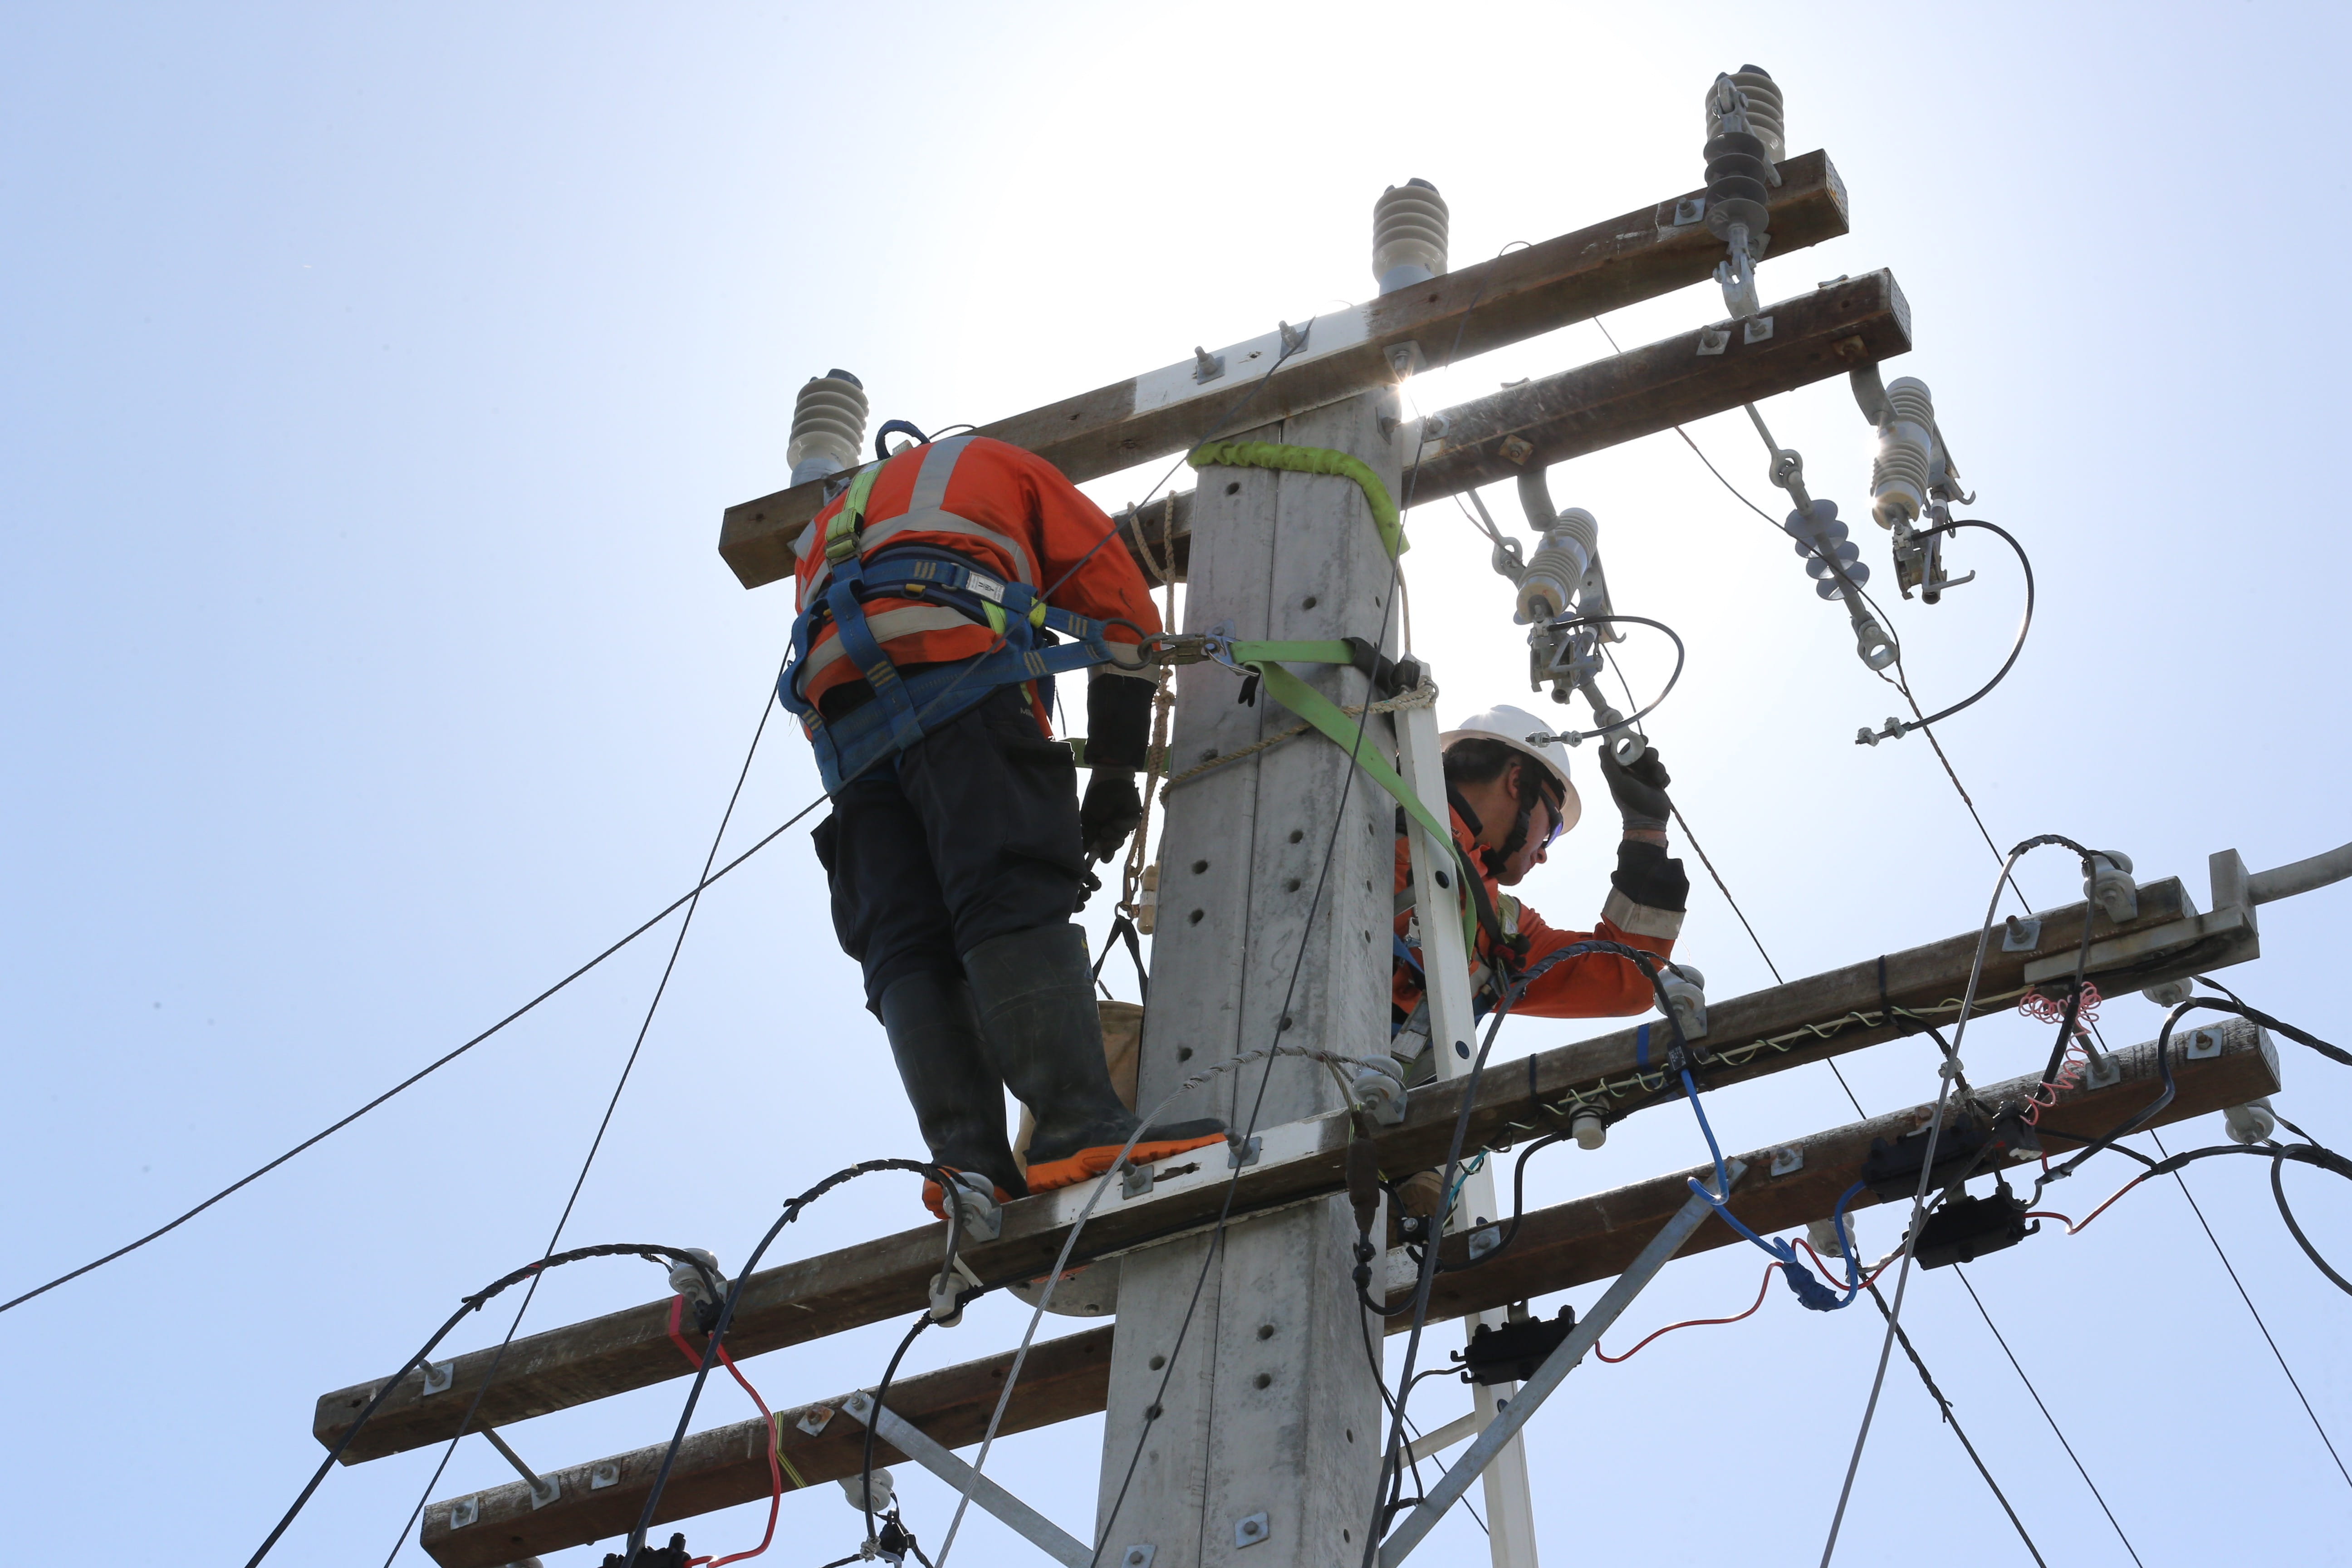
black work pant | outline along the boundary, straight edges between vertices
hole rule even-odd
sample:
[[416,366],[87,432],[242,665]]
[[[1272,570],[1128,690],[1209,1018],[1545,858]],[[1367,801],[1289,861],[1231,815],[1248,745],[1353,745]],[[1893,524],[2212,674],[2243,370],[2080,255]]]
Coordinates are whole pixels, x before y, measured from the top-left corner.
[[1024,689],[1008,685],[928,735],[917,745],[845,785],[835,797],[833,813],[812,835],[828,877],[835,930],[844,951],[861,963],[869,1010],[892,983],[913,973],[961,973],[961,956],[993,938],[1069,920],[1078,904],[1084,872],[1073,756],[1066,746],[1041,734]]

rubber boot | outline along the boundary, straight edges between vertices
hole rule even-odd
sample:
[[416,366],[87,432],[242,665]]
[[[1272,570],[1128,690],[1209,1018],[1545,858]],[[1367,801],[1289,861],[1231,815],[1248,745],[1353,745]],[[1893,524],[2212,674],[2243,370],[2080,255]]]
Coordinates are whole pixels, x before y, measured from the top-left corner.
[[[1027,1188],[1034,1194],[1070,1184],[1108,1171],[1140,1122],[1119,1100],[1108,1076],[1092,974],[1079,927],[1062,924],[1034,928],[983,942],[963,958],[992,1061],[1003,1080],[1031,1110],[1036,1125],[1028,1148]],[[1225,1124],[1212,1118],[1145,1127],[1128,1157],[1138,1165],[1223,1141]]]
[[[880,997],[879,1008],[901,1080],[932,1161],[952,1170],[980,1173],[994,1183],[999,1202],[1025,1195],[1026,1188],[1005,1136],[1003,1083],[990,1063],[971,990],[961,977],[923,973],[895,981]],[[945,1218],[939,1183],[926,1182],[923,1200],[935,1216]]]

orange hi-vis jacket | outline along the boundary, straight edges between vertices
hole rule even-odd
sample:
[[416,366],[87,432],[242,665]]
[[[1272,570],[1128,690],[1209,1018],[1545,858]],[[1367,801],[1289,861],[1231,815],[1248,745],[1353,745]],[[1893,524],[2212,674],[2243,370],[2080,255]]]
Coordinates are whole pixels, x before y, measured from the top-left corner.
[[[1475,837],[1458,812],[1450,812],[1450,825],[1457,844],[1475,866],[1516,952],[1512,967],[1522,971],[1547,954],[1580,942],[1599,938],[1668,957],[1684,919],[1682,912],[1640,905],[1613,885],[1598,924],[1591,932],[1551,929],[1537,912],[1502,892]],[[1551,1017],[1631,1016],[1651,1009],[1656,994],[1635,963],[1614,954],[1591,952],[1563,960],[1538,977],[1512,1007],[1513,1014]],[[1400,957],[1392,969],[1392,1000],[1400,1017],[1409,1016],[1423,999],[1423,987],[1419,968],[1418,922],[1424,915],[1406,902],[1412,878],[1407,841],[1399,837],[1395,852],[1396,937],[1413,952],[1413,963]],[[1490,1010],[1496,999],[1493,938],[1482,923],[1471,963],[1475,992],[1482,1012]],[[1445,910],[1445,918],[1457,918],[1458,906]]]
[[[941,440],[896,455],[883,465],[868,495],[857,553],[866,561],[910,544],[950,552],[985,571],[1034,588],[1057,608],[1108,623],[1108,640],[1130,645],[1162,629],[1145,582],[1108,518],[1051,464],[1025,450],[992,438],[970,436]],[[1000,640],[991,627],[943,605],[879,595],[863,605],[870,631],[894,666],[934,665],[974,658],[989,652]],[[813,630],[801,672],[801,695],[813,704],[835,687],[863,679],[826,619]],[[830,572],[823,542],[846,496],[828,503],[803,534],[795,574],[798,607],[820,604]]]

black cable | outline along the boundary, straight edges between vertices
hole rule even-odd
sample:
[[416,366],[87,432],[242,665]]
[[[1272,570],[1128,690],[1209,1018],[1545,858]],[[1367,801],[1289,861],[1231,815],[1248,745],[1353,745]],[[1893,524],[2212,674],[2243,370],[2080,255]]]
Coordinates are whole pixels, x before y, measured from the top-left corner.
[[0,1304],[0,1313],[8,1310],[159,1239],[228,1196],[314,1146],[510,1026],[625,948],[768,846],[829,798],[822,795],[612,944],[493,1025],[350,1113],[162,1226],[120,1248]]
[[[2271,1173],[2271,1182],[2277,1207],[2292,1236],[2315,1267],[2331,1281],[2348,1295],[2352,1295],[2352,1283],[2330,1266],[2305,1234],[2288,1205],[2283,1184],[2283,1169],[2289,1153],[2283,1146],[2274,1155]],[[2340,1169],[2338,1173],[2352,1174]]]
[[[1524,987],[1547,967],[1582,952],[1611,951],[1633,962],[1649,981],[1674,1040],[1668,1060],[1678,1065],[1685,1059],[1688,1044],[1658,976],[1655,955],[1612,942],[1573,942],[1547,955],[1524,974],[1510,976],[1502,987],[1488,1029],[1463,1079],[1462,1106],[1456,1116],[1440,1183],[1441,1196],[1453,1189],[1483,1072],[1501,1026]],[[1395,1514],[1402,1479],[1398,1450],[1404,1438],[1401,1406],[1385,1446],[1361,1568],[1372,1568],[1380,1543]],[[1433,1237],[1418,1269],[1402,1373],[1403,1385],[1410,1389],[1422,1335],[1426,1326],[1429,1297],[1436,1276],[1439,1247]]]
[[2352,1054],[2244,1003],[2233,991],[2205,975],[2200,974],[2194,977],[2198,983],[2221,992],[2233,1004],[2241,1016],[2260,1026],[2284,1035],[2343,1065],[2352,1066]]
[[[922,1174],[949,1190],[954,1178],[936,1163],[890,1158],[863,1161],[831,1174],[785,1205],[783,1212],[766,1232],[726,1292],[717,1318],[707,1337],[705,1348],[671,1440],[627,1541],[624,1562],[635,1562],[643,1544],[703,1388],[731,1321],[741,1292],[764,1254],[782,1233],[812,1204],[851,1179],[885,1171],[904,1171]],[[961,1233],[961,1205],[951,1201],[945,1205],[949,1215],[950,1257]]]
[[[553,1253],[573,1212],[666,992],[699,903],[699,884],[684,911],[673,946],[578,1174],[542,1253]],[[539,1279],[534,1277],[499,1345],[478,1389],[420,1493],[409,1517],[396,1535],[383,1565],[390,1568],[430,1500],[459,1443],[469,1429],[512,1341],[535,1298]],[[703,879],[709,879],[776,702],[776,688],[790,659],[789,648],[763,693],[759,720],[701,870]]]
[[1960,1425],[1949,1403],[1925,1365],[1907,1332],[1898,1325],[1874,1279],[1864,1286],[1896,1335],[1897,1340],[1948,1425],[2009,1519],[2037,1565],[2048,1568],[2027,1530]]
[[[1921,729],[1990,851],[1998,860],[2001,852],[1932,730],[1923,722]],[[1680,426],[1675,426],[1675,432],[1727,491],[1760,518],[1779,534],[1786,537],[1786,529],[1728,479]],[[1894,679],[1890,681],[1902,694],[1917,718],[1922,711],[1911,694],[1906,679]],[[1889,618],[1876,608],[1875,602],[1856,586],[1878,615],[1881,626],[1892,639],[1894,635]],[[2032,904],[2011,879],[2006,884],[2021,907],[2031,913]],[[1895,667],[1899,675],[1903,668],[1900,645],[1898,640],[1892,645],[1895,647]],[[1601,328],[1614,350],[1616,342],[1604,326]],[[1832,569],[1843,575],[1832,561]],[[1876,672],[1883,679],[1888,679],[1882,669]]]
[[[2347,1487],[2352,1489],[2352,1470],[2346,1466],[2247,1290],[2179,1170],[2171,1173],[2250,1313]],[[2148,1134],[2161,1154],[2168,1158],[2170,1152],[2165,1147],[2159,1135],[2152,1128]],[[2284,1160],[2273,1160],[2273,1173],[2275,1178],[2283,1168]],[[2283,1184],[2273,1191],[2283,1196]]]
[[[1653,701],[1613,725],[1585,731],[1563,731],[1549,738],[1572,746],[1585,740],[1609,735],[1633,725],[1656,710],[1665,701],[1676,686],[1686,662],[1686,650],[1683,639],[1667,624],[1644,616],[1622,615],[1576,615],[1562,617],[1553,623],[1554,629],[1565,631],[1586,626],[1623,623],[1643,625],[1664,632],[1674,643],[1676,655],[1675,667],[1664,689]],[[1629,705],[1633,702],[1629,686],[1628,692]],[[1610,663],[1615,668],[1612,655]]]
[[2035,583],[2030,561],[2021,543],[2004,530],[1991,523],[1974,520],[1958,520],[1920,531],[1918,537],[1952,532],[1962,528],[1980,528],[1998,534],[2016,552],[2025,579],[2025,607],[2011,651],[1993,677],[1974,693],[1931,716],[1920,717],[1872,736],[1873,740],[1895,739],[1948,718],[1975,704],[2002,682],[2021,654],[2032,625],[2035,605]]
[[[865,1423],[860,1472],[861,1503],[865,1517],[867,1540],[876,1539],[872,1501],[872,1479],[877,1430],[883,1412],[885,1400],[903,1358],[918,1336],[933,1321],[928,1310],[919,1314],[889,1359],[881,1380],[872,1398],[869,1419]],[[948,1201],[953,1206],[951,1196]]]
[[2032,1384],[1985,1309],[1962,1268],[1955,1263],[1954,1269],[1998,1342],[2099,1506],[2136,1565],[2144,1565],[2122,1528]]
[[467,1315],[478,1310],[518,1281],[539,1277],[547,1269],[592,1258],[626,1255],[692,1265],[715,1291],[715,1283],[707,1266],[687,1250],[651,1244],[603,1244],[542,1258],[506,1274],[478,1293],[462,1299],[461,1307],[393,1374],[383,1381],[373,1397],[331,1448],[288,1510],[249,1560],[247,1568],[256,1568],[278,1542],[357,1436],[411,1371],[427,1360],[437,1346]]

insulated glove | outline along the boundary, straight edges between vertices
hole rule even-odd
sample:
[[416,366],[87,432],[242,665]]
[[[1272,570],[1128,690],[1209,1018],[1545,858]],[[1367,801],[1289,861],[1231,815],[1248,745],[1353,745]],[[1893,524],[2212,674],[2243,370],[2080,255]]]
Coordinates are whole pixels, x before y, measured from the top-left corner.
[[1089,765],[1130,770],[1142,768],[1147,761],[1157,683],[1151,680],[1104,672],[1092,675],[1087,687],[1088,719],[1087,742]]
[[1141,822],[1142,802],[1133,773],[1095,769],[1081,804],[1079,822],[1082,846],[1087,855],[1095,861],[1109,862]]
[[1643,756],[1629,767],[1618,764],[1612,748],[1604,744],[1601,750],[1601,771],[1628,830],[1659,831],[1667,827],[1673,811],[1666,789],[1672,781],[1654,748],[1644,750]]

